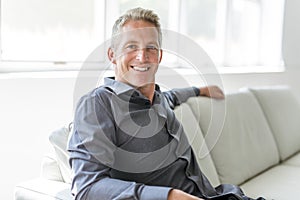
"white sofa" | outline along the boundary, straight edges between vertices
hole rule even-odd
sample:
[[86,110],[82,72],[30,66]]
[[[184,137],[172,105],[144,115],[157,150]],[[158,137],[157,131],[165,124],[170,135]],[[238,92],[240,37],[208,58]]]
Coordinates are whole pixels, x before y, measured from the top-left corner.
[[[181,121],[196,154],[198,163],[213,185],[217,185],[221,183],[228,183],[240,185],[247,195],[254,197],[262,196],[267,199],[284,200],[299,199],[300,193],[300,104],[288,87],[272,87],[274,88],[245,89],[233,94],[227,94],[225,100],[214,100],[202,97],[191,98],[185,103],[175,109],[177,117]],[[69,128],[62,128],[50,134],[50,141],[54,147],[56,154],[52,156],[45,156],[42,165],[42,172],[39,178],[20,183],[15,188],[15,200],[56,199],[67,200],[72,199],[70,192],[71,173],[68,163],[68,154],[65,150],[69,132]]]

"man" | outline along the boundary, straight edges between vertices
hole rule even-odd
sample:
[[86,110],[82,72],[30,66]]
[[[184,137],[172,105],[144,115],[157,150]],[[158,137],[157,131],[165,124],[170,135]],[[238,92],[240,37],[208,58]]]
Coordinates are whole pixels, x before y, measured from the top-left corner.
[[161,48],[162,36],[158,16],[151,11],[140,8],[136,8],[128,11],[115,22],[111,47],[108,50],[108,57],[114,65],[115,79],[106,78],[104,85],[97,88],[81,98],[76,109],[74,124],[74,131],[69,141],[70,163],[73,171],[72,192],[76,199],[98,199],[102,200],[111,199],[168,200],[231,199],[248,199],[237,186],[230,185],[222,185],[214,189],[198,167],[193,151],[188,143],[181,125],[175,117],[172,109],[190,97],[201,95],[221,99],[225,97],[222,92],[217,86],[198,88],[194,87],[174,90],[162,93],[155,83],[155,77],[163,52]]

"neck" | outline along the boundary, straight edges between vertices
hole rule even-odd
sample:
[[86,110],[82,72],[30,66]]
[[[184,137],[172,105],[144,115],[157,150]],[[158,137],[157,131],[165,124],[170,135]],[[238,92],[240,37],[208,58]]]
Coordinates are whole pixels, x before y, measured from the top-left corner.
[[149,84],[148,84],[144,86],[136,88],[143,94],[143,95],[149,99],[152,104],[152,102],[153,98],[155,89],[155,84],[153,83]]

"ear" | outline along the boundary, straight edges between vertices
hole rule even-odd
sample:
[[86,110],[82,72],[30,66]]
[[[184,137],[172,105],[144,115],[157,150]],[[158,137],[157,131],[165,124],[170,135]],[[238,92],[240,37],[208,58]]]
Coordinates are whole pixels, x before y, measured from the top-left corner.
[[109,46],[107,53],[109,60],[114,64],[116,64],[115,55],[113,49],[110,47]]
[[161,48],[160,50],[159,59],[159,63],[161,63],[162,58],[163,54],[163,50]]

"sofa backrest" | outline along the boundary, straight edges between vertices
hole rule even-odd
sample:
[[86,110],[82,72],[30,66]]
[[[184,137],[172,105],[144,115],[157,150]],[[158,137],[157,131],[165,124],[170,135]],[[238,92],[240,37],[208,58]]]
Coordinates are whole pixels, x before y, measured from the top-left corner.
[[69,164],[69,153],[67,150],[67,144],[70,131],[71,131],[70,128],[62,127],[52,132],[49,137],[49,140],[53,147],[55,151],[55,155],[61,174],[63,180],[67,183],[71,183],[71,168]]
[[[189,106],[185,102],[179,106],[176,107],[174,111],[177,118],[182,124],[196,156],[196,159],[201,169],[210,181],[212,185],[216,186],[220,184],[217,172],[204,140],[203,135],[194,115]],[[70,128],[62,127],[52,132],[49,137],[50,142],[54,148],[55,152],[55,156],[61,173],[61,177],[65,183],[71,183],[71,168],[69,164],[69,154],[66,149],[69,135],[71,131]]]
[[[259,173],[279,162],[279,159],[284,160],[295,153],[300,151],[300,125],[299,121],[300,105],[289,89],[274,89],[253,89],[247,90],[233,94],[227,94],[225,100],[215,100],[203,97],[197,97],[191,98],[185,103],[175,108],[175,113],[178,120],[182,122],[185,131],[195,153],[197,161],[201,169],[215,187],[221,183],[240,184]],[[69,155],[66,149],[69,131],[68,128],[61,128],[51,133],[49,139],[55,150],[58,163],[64,182],[71,183],[71,172],[68,160]]]
[[258,100],[265,115],[276,140],[279,151],[280,157],[282,161],[286,159],[296,153],[300,151],[300,120],[299,116],[300,112],[300,104],[298,100],[294,95],[291,90],[287,87],[273,87],[271,88],[261,88],[257,89],[253,88],[249,90],[255,95]]
[[176,107],[174,111],[177,119],[181,122],[184,130],[187,136],[195,155],[200,168],[202,171],[206,176],[213,186],[217,187],[220,183],[216,169],[204,140],[203,135],[196,119],[192,111],[188,105],[188,104],[184,103],[177,107]]
[[[205,138],[208,147],[211,151],[211,155],[218,173],[221,183],[229,183],[239,185],[247,180],[279,162],[279,153],[275,141],[263,112],[254,95],[248,91],[226,95],[225,101],[215,100],[203,97],[190,98],[187,102],[190,106],[196,118],[199,123]],[[219,128],[214,128],[219,125]],[[224,124],[221,128],[220,125]]]

